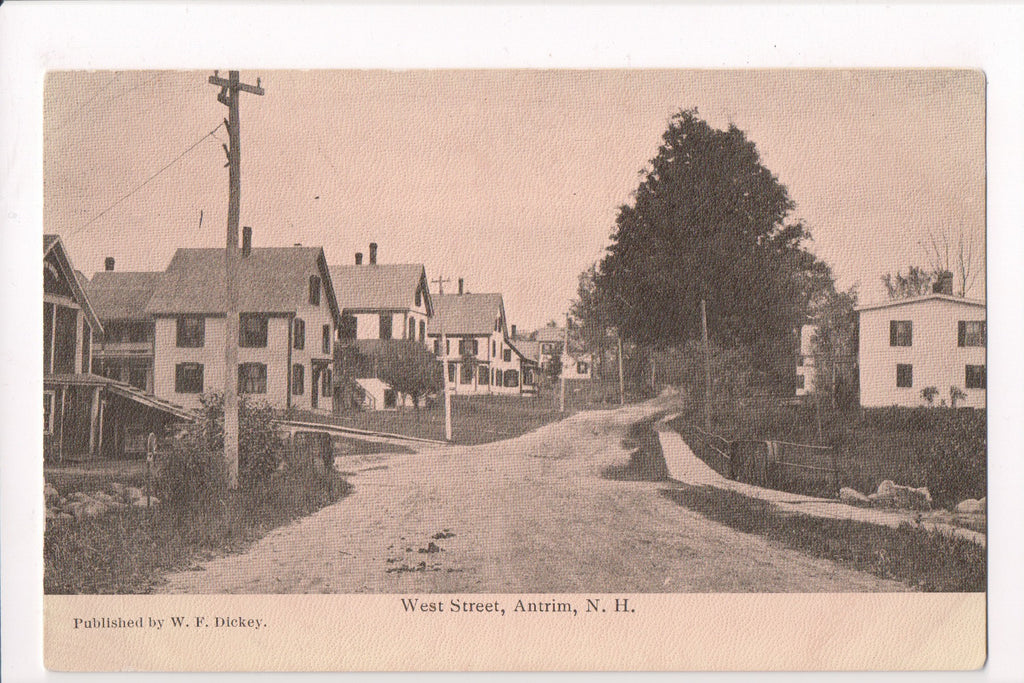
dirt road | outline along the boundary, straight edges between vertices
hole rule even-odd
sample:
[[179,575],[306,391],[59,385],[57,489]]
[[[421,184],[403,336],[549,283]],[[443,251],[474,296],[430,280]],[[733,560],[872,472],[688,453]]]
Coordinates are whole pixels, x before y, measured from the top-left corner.
[[605,480],[601,472],[630,459],[620,440],[631,423],[658,410],[655,402],[612,411],[582,413],[507,442],[411,454],[355,456],[342,461],[341,468],[355,473],[353,494],[318,513],[268,534],[245,553],[212,560],[192,570],[169,575],[157,592],[214,593],[492,592],[499,593],[608,592],[845,592],[906,590],[905,586],[798,553],[756,536],[740,533],[671,502],[658,492],[671,484]]

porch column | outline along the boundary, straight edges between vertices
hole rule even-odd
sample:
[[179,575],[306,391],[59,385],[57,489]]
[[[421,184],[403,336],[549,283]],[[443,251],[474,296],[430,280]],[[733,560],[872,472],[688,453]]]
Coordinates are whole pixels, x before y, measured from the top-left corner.
[[100,397],[101,387],[97,386],[93,388],[91,401],[90,414],[89,453],[91,458],[96,456],[97,433],[100,424]]

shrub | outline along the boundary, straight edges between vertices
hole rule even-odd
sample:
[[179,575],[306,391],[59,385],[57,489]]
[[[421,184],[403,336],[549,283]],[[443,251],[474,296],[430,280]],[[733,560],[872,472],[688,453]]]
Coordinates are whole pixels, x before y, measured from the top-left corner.
[[987,447],[986,410],[962,409],[934,411],[940,418],[924,453],[924,467],[926,482],[934,501],[940,506],[951,507],[961,500],[968,498],[979,498],[986,496],[986,453]]

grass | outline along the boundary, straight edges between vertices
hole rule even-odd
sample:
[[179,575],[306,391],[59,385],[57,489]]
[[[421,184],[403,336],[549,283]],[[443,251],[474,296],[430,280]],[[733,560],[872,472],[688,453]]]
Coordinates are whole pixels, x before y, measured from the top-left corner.
[[80,463],[60,467],[47,465],[44,469],[45,480],[49,483],[63,496],[75,491],[90,491],[105,488],[109,482],[114,481],[141,488],[145,487],[145,460],[106,460]]
[[[314,481],[304,476],[277,476],[268,493],[257,502],[238,491],[226,492],[222,498],[192,514],[183,514],[165,503],[151,509],[131,508],[111,512],[98,518],[77,520],[48,519],[44,536],[44,593],[49,594],[130,594],[151,592],[160,575],[168,571],[186,569],[196,562],[223,553],[241,550],[274,528],[311,513],[347,495],[352,486],[333,471],[326,478],[321,475]],[[128,482],[118,477],[104,479],[95,475],[89,479],[88,489],[103,488],[108,481]],[[60,485],[69,485],[72,479],[62,479]]]
[[[875,491],[881,481],[888,479],[902,485],[929,487],[935,506],[951,508],[965,498],[980,498],[986,495],[986,439],[984,410],[933,408],[894,408],[841,411],[822,410],[820,438],[817,417],[811,406],[778,406],[771,409],[717,415],[713,428],[716,433],[728,439],[771,439],[834,447],[840,486],[850,487],[867,494]],[[684,418],[680,418],[673,424],[699,457],[702,451],[682,426]],[[702,424],[698,410],[690,419],[691,423]]]
[[791,548],[884,578],[902,582],[916,590],[934,592],[982,592],[986,590],[987,557],[985,549],[970,541],[904,525],[896,529],[848,520],[823,519],[799,514],[787,514],[775,510],[765,501],[749,498],[733,491],[714,490],[706,487],[686,487],[662,491],[667,498],[708,518],[745,533],[757,534]]
[[334,456],[350,456],[387,453],[402,454],[411,454],[416,452],[411,449],[394,443],[368,441],[361,439],[332,436],[332,444]]
[[[516,437],[566,416],[558,411],[557,396],[543,391],[539,396],[479,395],[475,396],[457,395],[452,397],[453,442],[462,445],[476,445]],[[391,411],[350,411],[332,415],[296,413],[294,419],[314,421],[372,431],[441,441],[444,436],[444,415],[442,402],[438,400],[434,406],[419,409],[407,408]]]

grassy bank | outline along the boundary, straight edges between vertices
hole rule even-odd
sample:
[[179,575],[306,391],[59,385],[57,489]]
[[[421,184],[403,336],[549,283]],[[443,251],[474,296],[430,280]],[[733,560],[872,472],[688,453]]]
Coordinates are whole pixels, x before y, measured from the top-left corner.
[[[834,447],[840,483],[866,493],[874,492],[881,481],[889,479],[903,485],[928,487],[937,507],[949,507],[966,498],[980,498],[986,495],[986,410],[927,408],[895,408],[853,410],[848,412],[824,410],[819,415],[812,406],[775,406],[769,409],[750,409],[717,415],[713,423],[714,431],[727,439],[773,439]],[[680,432],[683,419],[702,425],[699,411],[679,419],[675,425]]]
[[766,501],[748,498],[738,493],[701,487],[685,487],[662,491],[667,498],[708,518],[743,532],[759,535],[805,553],[906,584],[915,590],[937,592],[980,592],[986,590],[987,561],[985,548],[966,540],[949,538],[937,533],[905,526],[896,529],[846,520],[823,519],[799,514],[788,514],[773,510]]

